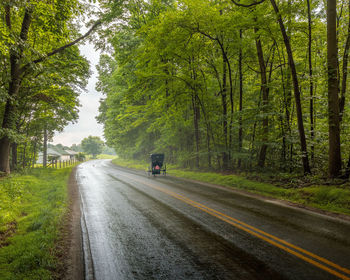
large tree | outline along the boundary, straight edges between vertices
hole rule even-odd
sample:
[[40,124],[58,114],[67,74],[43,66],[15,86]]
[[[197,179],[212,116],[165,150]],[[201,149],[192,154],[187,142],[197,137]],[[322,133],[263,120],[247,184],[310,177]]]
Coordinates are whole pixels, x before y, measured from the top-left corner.
[[95,159],[96,155],[101,154],[102,151],[104,146],[104,142],[97,136],[90,136],[88,137],[83,139],[81,143],[81,146],[84,152],[88,154],[91,154]]
[[329,138],[329,161],[328,165],[329,175],[332,178],[339,176],[341,171],[341,161],[340,138],[340,124],[338,86],[338,57],[337,34],[337,23],[336,0],[327,0],[327,55],[328,77],[328,106]]
[[9,173],[10,169],[9,165],[10,145],[15,140],[16,136],[15,126],[18,119],[18,102],[20,98],[21,87],[25,84],[28,78],[34,77],[46,71],[44,62],[49,58],[63,51],[69,47],[77,43],[89,35],[99,22],[95,23],[92,27],[85,35],[81,36],[74,40],[73,38],[77,32],[72,20],[84,11],[83,6],[78,0],[70,1],[63,0],[61,1],[13,1],[7,0],[0,3],[0,19],[3,33],[8,36],[3,38],[2,43],[5,47],[2,53],[5,70],[2,77],[1,85],[3,92],[3,106],[1,119],[0,142],[0,171]]

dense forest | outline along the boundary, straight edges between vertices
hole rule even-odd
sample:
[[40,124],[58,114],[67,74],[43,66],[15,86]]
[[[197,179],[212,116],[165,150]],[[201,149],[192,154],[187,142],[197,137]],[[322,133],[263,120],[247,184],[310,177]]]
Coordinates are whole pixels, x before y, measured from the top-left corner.
[[211,168],[219,170],[240,170],[263,169],[287,172],[327,174],[331,177],[349,176],[350,141],[349,137],[348,54],[350,43],[350,1],[304,1],[246,0],[208,1],[194,0],[168,1],[155,0],[151,1],[129,1],[116,8],[116,2],[101,1],[101,9],[110,15],[100,36],[105,39],[101,45],[105,50],[98,67],[99,77],[98,89],[106,95],[101,102],[99,120],[103,125],[108,145],[114,147],[118,155],[129,158],[144,159],[152,152],[165,152],[168,162],[191,168]]
[[[268,170],[303,174],[318,173],[334,178],[340,176],[350,177],[350,160],[348,76],[348,52],[350,45],[350,2],[331,0],[282,1],[270,0],[227,0],[223,1],[175,0],[86,1],[50,0],[3,0],[0,5],[0,172],[9,172],[19,165],[24,167],[35,159],[39,146],[68,123],[77,119],[79,92],[83,89],[90,74],[87,60],[80,55],[77,44],[97,29],[99,36],[93,36],[97,48],[103,51],[98,68],[99,80],[97,88],[106,95],[101,102],[98,121],[103,124],[107,144],[115,149],[118,155],[126,158],[145,159],[151,152],[164,152],[169,162],[185,167],[224,170]],[[88,31],[84,34],[79,33],[81,22],[88,23]],[[91,10],[91,4],[98,6]]]

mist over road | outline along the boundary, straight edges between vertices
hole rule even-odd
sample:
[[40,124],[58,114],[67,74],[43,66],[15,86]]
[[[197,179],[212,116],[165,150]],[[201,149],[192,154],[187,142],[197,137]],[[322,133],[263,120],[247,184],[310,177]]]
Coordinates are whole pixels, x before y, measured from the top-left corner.
[[86,279],[286,279],[350,279],[350,223],[304,210],[283,205],[273,200],[255,198],[223,187],[219,187],[167,177],[147,177],[146,173],[124,169],[113,165],[110,160],[95,160],[86,162],[78,166],[77,175],[81,198],[83,241]]

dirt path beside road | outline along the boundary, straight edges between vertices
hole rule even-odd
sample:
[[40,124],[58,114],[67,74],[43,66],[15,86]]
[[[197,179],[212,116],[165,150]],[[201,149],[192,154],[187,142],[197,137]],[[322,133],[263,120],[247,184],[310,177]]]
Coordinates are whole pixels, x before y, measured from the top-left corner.
[[81,218],[79,188],[76,179],[76,166],[71,172],[67,187],[68,197],[68,208],[60,227],[60,237],[56,246],[56,253],[59,260],[59,264],[55,276],[56,279],[73,280],[84,280],[84,264],[82,246],[82,237],[80,220]]

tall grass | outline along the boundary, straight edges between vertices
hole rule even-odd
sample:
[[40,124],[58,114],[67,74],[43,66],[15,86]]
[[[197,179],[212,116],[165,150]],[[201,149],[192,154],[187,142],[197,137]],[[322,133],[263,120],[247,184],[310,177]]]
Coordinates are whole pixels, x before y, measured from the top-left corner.
[[28,174],[22,175],[16,175],[0,180],[0,279],[6,280],[39,279],[52,279],[56,267],[57,261],[55,254],[55,241],[58,239],[59,233],[58,227],[66,210],[67,202],[67,180],[73,167],[61,169],[32,169]]

